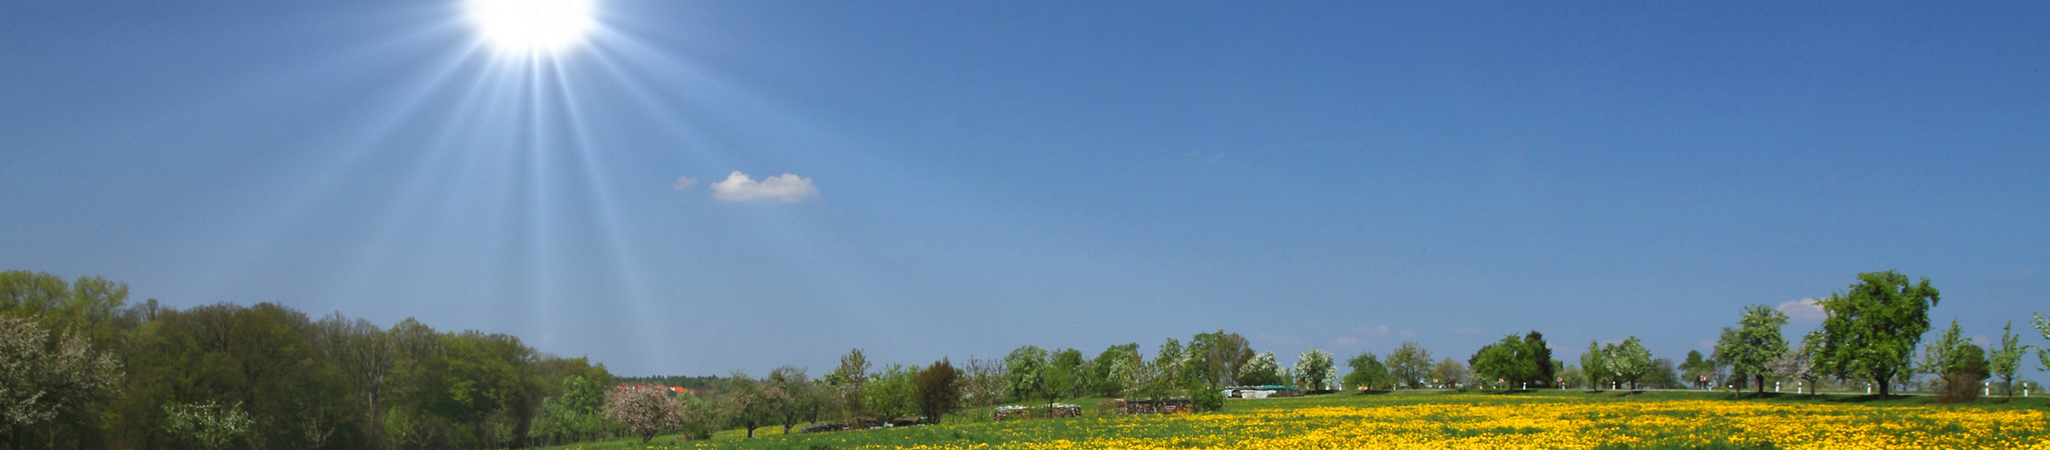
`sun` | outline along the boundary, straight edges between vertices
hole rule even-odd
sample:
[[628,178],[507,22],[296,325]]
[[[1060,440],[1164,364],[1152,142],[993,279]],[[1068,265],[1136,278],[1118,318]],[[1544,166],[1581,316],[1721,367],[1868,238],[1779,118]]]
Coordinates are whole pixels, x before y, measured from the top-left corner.
[[561,53],[579,45],[593,26],[594,0],[465,0],[468,17],[475,25],[484,41],[502,53],[518,55],[552,55]]

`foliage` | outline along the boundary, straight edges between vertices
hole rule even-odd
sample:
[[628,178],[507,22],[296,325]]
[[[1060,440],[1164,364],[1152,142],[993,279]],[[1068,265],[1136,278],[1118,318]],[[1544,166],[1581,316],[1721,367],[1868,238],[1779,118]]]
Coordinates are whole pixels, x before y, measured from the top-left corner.
[[1780,328],[1788,322],[1788,317],[1778,310],[1761,305],[1750,305],[1745,307],[1737,328],[1725,328],[1715,347],[1713,358],[1730,365],[1732,374],[1741,377],[1748,376],[1756,380],[1757,388],[1762,394],[1765,377],[1772,372],[1772,362],[1787,351],[1787,345]]
[[1027,345],[1016,348],[1005,357],[1004,364],[1009,370],[1007,375],[1013,399],[1024,401],[1038,398],[1045,394],[1047,384],[1044,376],[1048,353],[1037,346]]
[[1776,376],[1785,379],[1801,380],[1807,382],[1811,395],[1813,391],[1813,384],[1818,378],[1814,371],[1814,343],[1819,336],[1811,333],[1804,341],[1802,345],[1789,348],[1769,364],[1772,373]]
[[[2050,321],[2046,321],[2044,317],[2039,314],[2033,314],[2032,326],[2038,330],[2046,340],[2050,340]],[[2039,369],[2046,371],[2050,371],[2050,346],[2038,347]]]
[[1445,358],[1431,367],[1428,375],[1433,381],[1446,388],[1457,388],[1471,384],[1472,380],[1471,373],[1465,365],[1451,358]]
[[659,433],[679,427],[685,420],[682,404],[672,399],[664,390],[648,388],[635,388],[633,389],[617,389],[607,395],[604,416],[608,419],[624,425],[628,434],[640,437],[644,444]]
[[1286,381],[1282,373],[1281,368],[1272,352],[1262,352],[1255,355],[1241,370],[1236,380],[1246,385],[1277,385],[1282,384]]
[[824,395],[813,387],[813,383],[803,369],[791,366],[784,366],[772,370],[765,380],[765,388],[777,391],[778,397],[782,400],[774,414],[786,433],[796,424],[809,418],[815,418],[824,406]]
[[913,378],[920,368],[913,366],[906,366],[899,364],[889,364],[883,371],[873,375],[865,396],[866,409],[884,419],[890,419],[914,415],[919,411],[915,402],[915,387]]
[[209,449],[224,448],[233,440],[251,433],[253,422],[239,403],[223,407],[212,400],[202,403],[164,405],[167,418],[166,431],[172,435],[192,440]]
[[918,372],[914,379],[916,402],[920,413],[932,423],[941,423],[943,416],[953,410],[962,395],[959,385],[960,373],[948,360],[944,358]]
[[[764,385],[762,381],[750,377],[743,372],[734,371],[729,382],[730,390],[723,399],[719,409],[729,425],[745,428],[748,438],[754,437],[756,429],[773,423],[784,408],[787,398],[783,396],[781,391]],[[870,395],[874,395],[874,390],[870,389]]]
[[1834,294],[1819,302],[1827,315],[1822,324],[1822,338],[1816,352],[1816,363],[1823,373],[1840,378],[1862,378],[1876,384],[1882,399],[1890,394],[1890,380],[1905,369],[1912,369],[1909,359],[1921,337],[1929,328],[1928,309],[1940,302],[1940,294],[1925,277],[1917,284],[1909,284],[1908,277],[1893,271],[1860,274],[1858,283],[1851,285],[1847,292]]
[[1209,333],[1200,333],[1194,336],[1186,350],[1186,361],[1183,366],[1186,380],[1198,381],[1213,389],[1242,382],[1237,378],[1255,354],[1244,337],[1236,333],[1228,333],[1222,330]]
[[1684,382],[1697,388],[1706,388],[1713,382],[1716,370],[1714,361],[1706,358],[1697,350],[1689,350],[1688,354],[1678,367]]
[[2010,320],[2003,328],[2003,333],[2000,339],[2000,346],[1988,352],[1988,368],[1991,375],[2000,377],[2003,389],[2008,399],[2012,400],[2015,375],[2020,366],[2019,361],[2030,345],[2019,345],[2019,337],[2012,332],[2012,324]]
[[104,402],[119,391],[120,365],[112,355],[94,349],[84,338],[67,333],[50,340],[46,331],[29,319],[0,316],[0,437],[14,438],[31,426],[54,419],[61,413],[75,413]]
[[840,357],[838,367],[826,375],[827,384],[834,385],[840,399],[839,403],[843,408],[844,419],[851,422],[862,416],[866,396],[864,392],[868,379],[868,374],[872,366],[860,348],[854,348],[847,354]]
[[1092,360],[1090,382],[1088,389],[1091,395],[1107,397],[1115,397],[1122,394],[1126,389],[1123,378],[1114,373],[1118,362],[1123,361],[1128,358],[1140,356],[1138,350],[1138,343],[1127,343],[1110,346]]
[[1405,341],[1394,351],[1390,354],[1386,362],[1389,370],[1398,382],[1413,389],[1422,387],[1428,379],[1430,371],[1434,362],[1430,351],[1423,348],[1415,342]]
[[1045,389],[1042,393],[1049,403],[1082,395],[1087,389],[1086,364],[1079,350],[1071,349],[1063,349],[1050,352],[1047,365],[1042,369]]
[[1573,365],[1566,365],[1559,373],[1558,377],[1562,386],[1575,388],[1586,387],[1592,387],[1591,382],[1586,373],[1579,366]]
[[963,397],[968,404],[981,407],[991,407],[1001,402],[1004,396],[1009,390],[1006,374],[1006,367],[1001,360],[985,360],[971,357],[966,367]]
[[1315,390],[1330,389],[1335,371],[1335,364],[1331,353],[1312,348],[1300,354],[1294,367],[1297,384]]
[[[1968,353],[1977,353],[1978,361],[1984,363],[1983,352],[1975,345],[1971,345],[1963,334],[1957,320],[1954,319],[1950,326],[1942,332],[1937,340],[1925,346],[1922,353],[1924,359],[1914,368],[1919,372],[1937,375],[1945,384],[1949,384],[1952,377],[1946,376],[1960,370]],[[1976,385],[1977,379],[1970,381]]]
[[1204,389],[1199,387],[1191,388],[1191,401],[1195,408],[1200,411],[1213,412],[1222,411],[1226,404],[1224,395],[1220,390],[1212,389]]
[[1631,390],[1637,390],[1637,383],[1654,369],[1652,358],[1648,350],[1644,348],[1636,336],[1629,336],[1621,344],[1604,347],[1601,359],[1607,373],[1611,374],[1617,381],[1628,384]]
[[1483,379],[1501,380],[1507,384],[1506,388],[1540,387],[1548,386],[1555,382],[1554,369],[1548,346],[1538,332],[1532,331],[1520,339],[1514,335],[1509,335],[1494,343],[1482,348],[1469,359],[1473,372]]
[[1370,389],[1380,386],[1388,386],[1392,388],[1395,379],[1389,372],[1386,366],[1373,354],[1369,352],[1364,352],[1348,360],[1347,365],[1352,371],[1345,376],[1343,383],[1347,389]]

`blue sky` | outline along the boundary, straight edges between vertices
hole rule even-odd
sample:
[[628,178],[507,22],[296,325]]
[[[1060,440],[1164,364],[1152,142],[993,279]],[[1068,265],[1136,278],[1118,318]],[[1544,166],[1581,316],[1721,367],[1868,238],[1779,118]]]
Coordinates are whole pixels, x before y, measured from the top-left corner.
[[[1385,353],[1406,339],[1458,360],[1503,334],[1542,330],[1569,362],[1591,341],[1638,336],[1661,358],[1702,349],[1749,304],[1776,306],[1845,289],[1858,273],[1891,269],[1932,280],[1945,296],[1931,317],[1983,337],[2050,305],[2050,181],[2050,6],[2040,2],[1913,3],[1663,2],[1488,3],[998,2],[599,1],[598,26],[581,48],[540,60],[503,57],[481,43],[458,2],[27,2],[0,8],[0,268],[105,275],[172,305],[279,302],[317,315],[336,310],[387,325],[410,316],[437,327],[511,333],[550,353],[590,356],[623,374],[712,374],[796,364],[822,371],[851,346],[901,364],[999,354],[1024,343],[1086,351],[1225,328],[1290,361],[1303,349]],[[1797,336],[1819,321],[1798,313],[1787,334]]]

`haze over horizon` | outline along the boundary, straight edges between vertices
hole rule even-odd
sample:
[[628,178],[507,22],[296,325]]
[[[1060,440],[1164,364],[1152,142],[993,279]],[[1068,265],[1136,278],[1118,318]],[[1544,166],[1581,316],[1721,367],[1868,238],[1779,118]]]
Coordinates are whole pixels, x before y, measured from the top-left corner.
[[[1944,298],[1930,313],[1936,333],[1955,317],[1970,337],[1997,337],[2008,320],[2041,347],[2027,319],[2050,304],[2050,77],[2050,3],[1402,3],[597,1],[591,32],[578,47],[545,56],[512,57],[481,42],[458,1],[262,2],[19,2],[0,9],[0,269],[104,276],[169,305],[275,302],[318,316],[335,310],[387,326],[411,316],[438,329],[508,333],[552,354],[590,357],[620,375],[705,375],[799,364],[821,373],[853,346],[881,364],[999,356],[1020,345],[1097,351],[1220,329],[1242,334],[1286,364],[1304,349],[1385,354],[1407,339],[1458,360],[1504,335],[1540,330],[1570,363],[1589,342],[1639,337],[1657,358],[1704,351],[1749,303],[1778,307],[1794,316],[1785,333],[1794,341],[1821,321],[1801,300],[1843,291],[1862,272],[1892,270],[1932,281]],[[2046,381],[2030,357],[2023,378]]]

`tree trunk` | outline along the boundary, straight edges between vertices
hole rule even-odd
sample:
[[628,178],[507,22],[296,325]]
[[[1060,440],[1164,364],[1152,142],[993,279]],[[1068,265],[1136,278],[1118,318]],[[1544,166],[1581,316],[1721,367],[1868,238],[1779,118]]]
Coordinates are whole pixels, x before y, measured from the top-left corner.
[[1755,374],[1754,377],[1757,385],[1756,387],[1756,391],[1762,398],[1763,390],[1763,378],[1764,378],[1762,374]]

